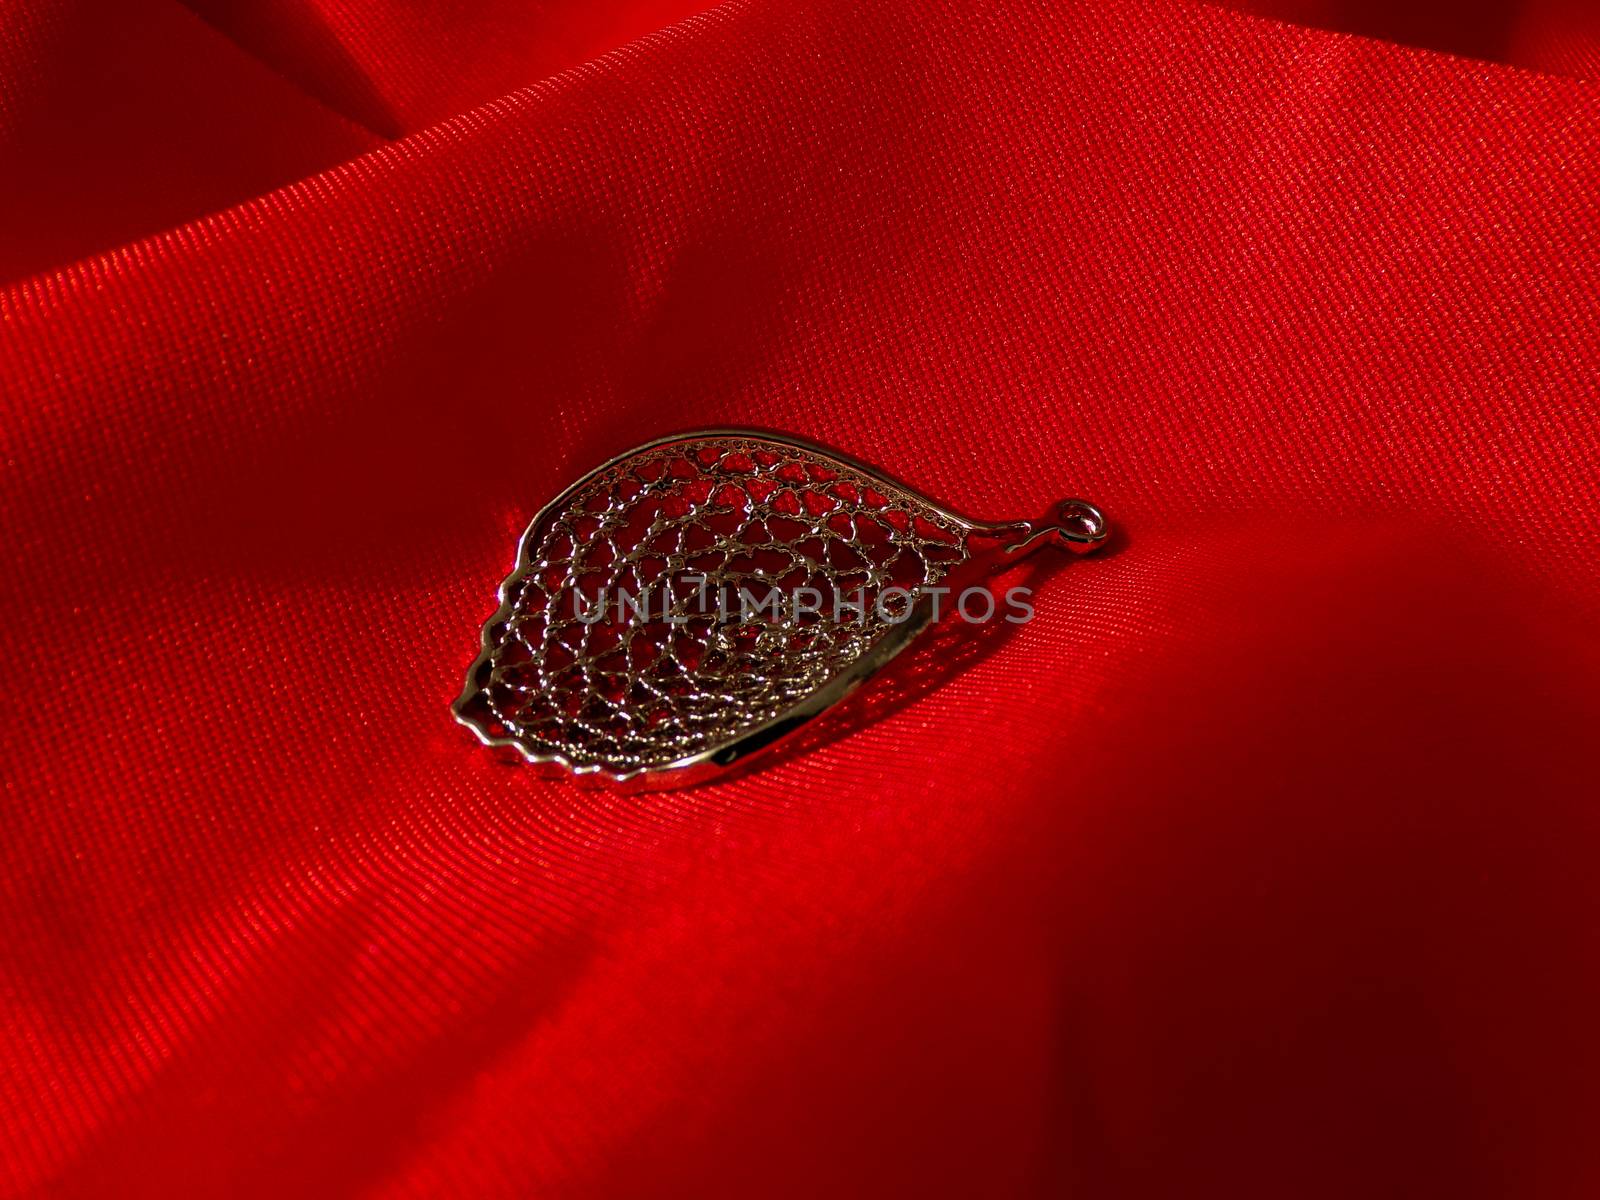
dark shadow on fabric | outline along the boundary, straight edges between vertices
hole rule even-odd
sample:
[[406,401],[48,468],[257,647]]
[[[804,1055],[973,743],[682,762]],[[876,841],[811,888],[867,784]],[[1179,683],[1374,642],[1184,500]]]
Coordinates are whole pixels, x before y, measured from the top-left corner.
[[384,138],[397,139],[407,132],[388,101],[313,6],[288,0],[264,0],[244,6],[223,0],[182,0],[186,7],[256,59],[334,111]]
[[1498,62],[1511,62],[1512,41],[1523,5],[1519,0],[1427,0],[1416,3],[1394,3],[1390,0],[1222,0],[1225,7],[1298,24],[1389,41],[1408,46]]

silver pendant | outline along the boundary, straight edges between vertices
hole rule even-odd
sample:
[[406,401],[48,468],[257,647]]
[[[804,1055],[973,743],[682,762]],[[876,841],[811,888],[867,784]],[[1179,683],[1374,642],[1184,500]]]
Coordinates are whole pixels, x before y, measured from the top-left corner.
[[783,741],[838,704],[913,642],[966,589],[1044,545],[1086,554],[1104,543],[1109,527],[1101,512],[1086,501],[1068,500],[1040,521],[983,522],[961,516],[866,464],[794,437],[751,430],[718,429],[676,435],[645,444],[594,469],[542,509],[526,530],[453,712],[483,743],[574,776],[634,787],[682,787],[715,778]]

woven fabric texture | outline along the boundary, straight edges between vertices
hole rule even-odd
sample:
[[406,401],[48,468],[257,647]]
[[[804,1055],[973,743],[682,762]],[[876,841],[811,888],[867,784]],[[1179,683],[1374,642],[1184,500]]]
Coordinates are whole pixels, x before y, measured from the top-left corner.
[[[1460,10],[1500,32],[1472,40],[1372,22],[1371,6],[1240,11],[1173,0],[625,3],[19,1],[0,14],[0,734],[0,1194],[8,1196],[1593,1196],[1600,1187],[1600,893],[1593,874],[1600,820],[1600,90],[1585,6],[1528,1]],[[1029,568],[1037,618],[937,638],[841,736],[738,780],[676,794],[617,796],[500,764],[449,713],[528,518],[583,471],[660,434],[729,424],[784,429],[872,462],[974,518],[1032,517],[1069,494],[1100,503],[1119,531],[1101,555]]]

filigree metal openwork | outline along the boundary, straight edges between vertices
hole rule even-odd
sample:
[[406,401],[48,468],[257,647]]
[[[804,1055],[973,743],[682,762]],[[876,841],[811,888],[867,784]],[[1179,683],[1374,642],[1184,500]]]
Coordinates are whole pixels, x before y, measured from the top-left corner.
[[939,596],[1049,543],[1085,553],[1105,540],[1107,522],[1090,503],[1068,500],[1044,521],[979,522],[960,516],[861,462],[791,437],[746,430],[712,430],[663,438],[617,457],[583,477],[543,509],[528,527],[454,712],[485,744],[512,749],[523,759],[618,783],[679,787],[714,775],[785,738],[841,700],[908,645],[932,621]]

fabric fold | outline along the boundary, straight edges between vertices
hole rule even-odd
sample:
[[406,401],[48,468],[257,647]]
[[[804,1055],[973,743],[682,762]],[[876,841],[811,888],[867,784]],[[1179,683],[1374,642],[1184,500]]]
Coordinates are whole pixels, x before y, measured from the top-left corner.
[[[1405,1194],[1584,1196],[1600,1178],[1589,1134],[1600,1109],[1592,736],[1600,715],[1600,436],[1600,108],[1595,85],[1178,3],[771,3],[737,0],[433,123],[503,65],[430,88],[405,39],[350,40],[364,5],[316,7],[402,137],[378,145],[185,16],[186,28],[288,114],[263,120],[293,150],[247,189],[79,232],[96,251],[0,288],[0,499],[10,556],[0,595],[0,1194],[719,1196],[1167,1194],[1345,1197],[1387,1180]],[[1032,578],[1036,616],[857,728],[759,774],[683,794],[620,796],[490,762],[449,714],[523,525],[561,487],[616,452],[670,431],[733,424],[785,429],[860,456],[977,517],[1003,519],[1079,494],[1105,507],[1120,533],[1110,553]],[[395,29],[422,30],[415,6],[383,5]],[[308,57],[306,88],[343,86]]]

